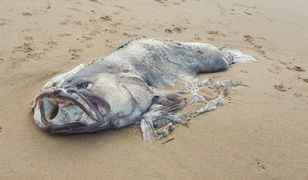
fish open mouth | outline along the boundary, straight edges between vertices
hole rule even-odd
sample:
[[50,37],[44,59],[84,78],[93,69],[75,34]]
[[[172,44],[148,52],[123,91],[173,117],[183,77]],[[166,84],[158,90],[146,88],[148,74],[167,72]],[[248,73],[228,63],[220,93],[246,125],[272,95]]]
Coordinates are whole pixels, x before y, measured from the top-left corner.
[[34,119],[36,123],[41,128],[53,133],[77,133],[81,131],[86,131],[89,127],[93,125],[98,124],[99,120],[102,119],[102,114],[108,110],[108,106],[101,106],[101,104],[96,103],[96,99],[92,97],[92,99],[86,95],[75,92],[68,92],[65,90],[61,89],[59,90],[50,90],[44,91],[35,99],[32,107],[34,115]]

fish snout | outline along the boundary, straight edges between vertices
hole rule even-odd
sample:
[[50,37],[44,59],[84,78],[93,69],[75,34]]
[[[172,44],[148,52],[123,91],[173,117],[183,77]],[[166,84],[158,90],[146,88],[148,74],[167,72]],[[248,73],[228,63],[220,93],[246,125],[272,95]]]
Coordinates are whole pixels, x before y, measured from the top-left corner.
[[90,107],[84,102],[79,100],[77,96],[75,97],[71,95],[63,95],[64,92],[60,90],[56,90],[52,92],[44,92],[35,100],[34,111],[34,118],[37,125],[41,128],[53,133],[72,133],[81,132],[85,129],[87,129],[87,126],[91,126],[97,123],[96,116],[95,112],[91,111]]

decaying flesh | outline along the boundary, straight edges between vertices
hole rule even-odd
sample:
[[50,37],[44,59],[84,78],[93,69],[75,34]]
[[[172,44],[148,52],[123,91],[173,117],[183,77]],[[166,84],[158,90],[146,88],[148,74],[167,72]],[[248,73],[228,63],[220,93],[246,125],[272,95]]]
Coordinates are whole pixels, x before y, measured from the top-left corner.
[[[115,129],[134,124],[139,124],[145,141],[164,138],[174,129],[176,125],[185,123],[195,116],[212,110],[224,104],[224,99],[230,87],[242,84],[231,80],[216,82],[209,80],[197,81],[193,79],[197,74],[224,71],[233,63],[238,62],[255,61],[252,56],[242,54],[239,50],[219,49],[211,45],[203,43],[190,43],[148,38],[136,38],[126,43],[109,55],[103,58],[95,60],[87,65],[80,65],[74,69],[58,76],[49,81],[42,89],[40,94],[36,97],[33,103],[34,121],[43,129],[49,132],[62,134],[69,133],[88,133],[111,128]],[[205,90],[212,91],[212,97],[207,97]],[[176,84],[181,84],[180,88],[166,88],[175,86]]]

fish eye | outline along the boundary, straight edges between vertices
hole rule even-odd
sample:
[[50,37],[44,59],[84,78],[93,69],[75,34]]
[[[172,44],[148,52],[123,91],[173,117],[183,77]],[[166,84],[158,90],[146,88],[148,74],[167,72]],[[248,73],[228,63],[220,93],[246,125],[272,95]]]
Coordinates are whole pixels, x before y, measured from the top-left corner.
[[83,82],[78,84],[75,86],[79,89],[86,89],[91,87],[92,83],[90,82]]

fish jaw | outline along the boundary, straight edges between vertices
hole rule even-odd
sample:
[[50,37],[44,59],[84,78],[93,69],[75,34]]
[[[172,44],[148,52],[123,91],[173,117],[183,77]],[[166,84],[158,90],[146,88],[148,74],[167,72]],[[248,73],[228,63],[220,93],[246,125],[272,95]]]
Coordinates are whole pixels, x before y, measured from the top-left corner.
[[84,133],[89,132],[93,132],[108,127],[108,122],[103,121],[103,116],[98,110],[93,107],[93,103],[89,101],[86,97],[76,94],[69,93],[62,89],[58,90],[46,90],[41,93],[34,101],[32,108],[33,108],[33,115],[35,123],[41,128],[49,132],[59,134]]

